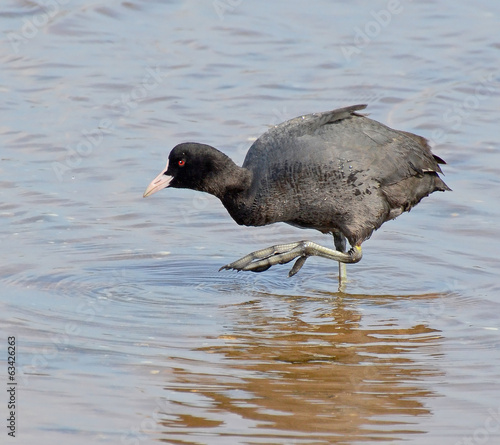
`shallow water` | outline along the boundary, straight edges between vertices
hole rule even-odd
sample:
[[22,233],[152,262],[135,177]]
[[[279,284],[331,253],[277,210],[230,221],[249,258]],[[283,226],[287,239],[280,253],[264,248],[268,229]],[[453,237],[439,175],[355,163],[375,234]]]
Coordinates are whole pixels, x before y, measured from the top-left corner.
[[[6,338],[17,337],[17,435],[20,443],[37,443],[300,444],[393,442],[457,444],[498,442],[500,435],[500,287],[499,272],[500,162],[498,131],[500,85],[498,72],[500,4],[491,0],[475,4],[449,2],[335,2],[295,3],[225,0],[212,2],[110,1],[105,4],[57,0],[53,2],[7,2],[0,14],[2,37],[0,204],[2,342],[0,381],[7,381]],[[240,164],[251,142],[269,126],[297,115],[365,102],[372,118],[430,138],[436,153],[447,161],[445,180],[454,192],[434,194],[409,213],[385,225],[364,244],[363,262],[349,267],[346,292],[337,291],[337,265],[314,257],[290,280],[283,265],[259,275],[217,271],[219,267],[259,247],[306,238],[328,245],[328,237],[282,225],[259,228],[238,227],[215,198],[185,190],[167,190],[144,201],[142,191],[163,166],[171,146],[191,139],[219,147]],[[6,392],[0,398],[0,413],[8,418]]]

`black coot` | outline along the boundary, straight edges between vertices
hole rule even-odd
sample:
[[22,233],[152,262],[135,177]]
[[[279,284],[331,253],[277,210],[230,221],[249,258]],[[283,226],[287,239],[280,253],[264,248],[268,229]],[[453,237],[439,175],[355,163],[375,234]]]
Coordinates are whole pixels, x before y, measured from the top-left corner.
[[[240,225],[259,226],[280,222],[333,234],[336,251],[309,241],[304,241],[274,246],[257,251],[221,268],[261,272],[276,264],[284,264],[298,258],[288,275],[292,276],[298,272],[309,256],[319,256],[345,263],[357,263],[362,257],[361,243],[384,223],[411,209],[423,198],[436,191],[450,190],[438,175],[443,160],[432,154],[425,138],[409,133],[392,129],[357,112],[367,105],[356,105],[331,111],[301,116],[273,127],[256,140],[249,150],[242,167],[237,166],[229,157],[211,146],[195,143],[182,143],[172,149],[165,168],[146,189],[144,198],[166,187],[187,188],[209,193],[219,198],[234,220]],[[346,238],[352,247],[346,252]]]

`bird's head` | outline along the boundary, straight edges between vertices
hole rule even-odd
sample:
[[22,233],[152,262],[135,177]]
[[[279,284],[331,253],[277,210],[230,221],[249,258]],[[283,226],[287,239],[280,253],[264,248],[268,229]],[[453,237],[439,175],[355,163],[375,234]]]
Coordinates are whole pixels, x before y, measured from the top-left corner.
[[174,147],[169,155],[167,163],[164,169],[149,185],[142,196],[147,197],[166,187],[185,188],[207,192],[216,195],[218,191],[222,189],[227,179],[225,172],[232,162],[227,156],[218,150],[208,145],[193,143],[183,143]]

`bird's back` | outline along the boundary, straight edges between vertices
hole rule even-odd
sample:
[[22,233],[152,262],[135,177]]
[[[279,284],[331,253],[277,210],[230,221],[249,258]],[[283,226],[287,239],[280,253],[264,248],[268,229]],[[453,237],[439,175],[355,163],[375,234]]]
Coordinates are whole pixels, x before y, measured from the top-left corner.
[[287,121],[268,130],[250,148],[243,164],[253,175],[252,184],[247,196],[247,225],[262,225],[280,221],[301,227],[318,229],[323,232],[341,231],[352,244],[363,241],[386,220],[391,219],[415,205],[424,197],[437,190],[450,190],[439,177],[441,159],[433,155],[425,139],[413,134],[395,130],[357,113],[367,106],[357,105],[327,112],[307,115]]

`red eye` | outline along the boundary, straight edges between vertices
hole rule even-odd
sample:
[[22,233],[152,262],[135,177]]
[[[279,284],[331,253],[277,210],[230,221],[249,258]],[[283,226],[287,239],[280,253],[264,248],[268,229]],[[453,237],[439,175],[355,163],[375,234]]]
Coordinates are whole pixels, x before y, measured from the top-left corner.
[[186,160],[182,159],[178,161],[178,165],[181,167],[183,167],[185,165],[185,161]]

